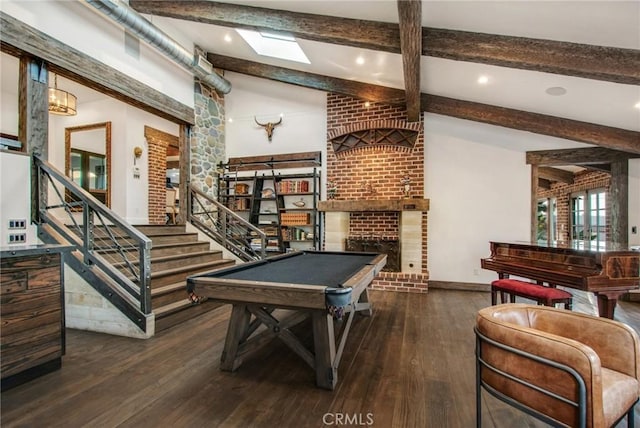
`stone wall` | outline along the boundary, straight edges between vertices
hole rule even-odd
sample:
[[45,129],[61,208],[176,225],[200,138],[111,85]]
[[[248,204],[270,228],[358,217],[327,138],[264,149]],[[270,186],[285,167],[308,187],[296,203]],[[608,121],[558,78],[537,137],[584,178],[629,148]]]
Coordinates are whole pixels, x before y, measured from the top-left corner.
[[198,188],[213,197],[217,197],[216,165],[225,160],[225,148],[224,129],[225,121],[224,98],[206,85],[202,84],[199,79],[195,79],[194,85],[195,107],[194,105],[195,125],[191,128],[190,143],[190,182]]

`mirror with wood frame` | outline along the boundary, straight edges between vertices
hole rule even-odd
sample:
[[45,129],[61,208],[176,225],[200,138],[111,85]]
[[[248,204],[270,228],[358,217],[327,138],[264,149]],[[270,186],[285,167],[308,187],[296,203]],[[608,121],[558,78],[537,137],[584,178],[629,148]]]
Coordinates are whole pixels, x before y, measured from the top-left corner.
[[92,124],[65,128],[65,167],[66,175],[71,178],[74,182],[87,191],[98,200],[110,207],[111,158],[111,122],[104,122]]

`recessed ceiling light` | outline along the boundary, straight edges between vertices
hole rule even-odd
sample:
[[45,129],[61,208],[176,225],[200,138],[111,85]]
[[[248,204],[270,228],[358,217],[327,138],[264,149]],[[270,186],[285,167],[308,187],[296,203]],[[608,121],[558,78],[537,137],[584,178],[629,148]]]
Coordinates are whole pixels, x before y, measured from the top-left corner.
[[233,118],[229,117],[228,120],[229,123],[232,123],[233,122]]
[[640,109],[640,102],[636,103],[634,107],[638,109]]
[[356,59],[356,63],[359,65],[363,65],[365,62],[365,61],[364,57],[360,56],[359,55]]
[[488,83],[489,81],[489,80],[488,76],[482,75],[477,79],[477,83],[483,85]]
[[545,90],[545,92],[548,94],[554,96],[561,96],[566,94],[567,92],[567,90],[565,88],[561,87],[550,87]]
[[293,37],[289,36],[270,33],[261,33],[254,31],[239,29],[235,29],[241,36],[251,47],[259,55],[272,57],[280,59],[309,64],[311,63]]
[[224,41],[229,43],[230,41],[231,43],[232,39],[230,35],[228,34],[227,33],[224,37]]

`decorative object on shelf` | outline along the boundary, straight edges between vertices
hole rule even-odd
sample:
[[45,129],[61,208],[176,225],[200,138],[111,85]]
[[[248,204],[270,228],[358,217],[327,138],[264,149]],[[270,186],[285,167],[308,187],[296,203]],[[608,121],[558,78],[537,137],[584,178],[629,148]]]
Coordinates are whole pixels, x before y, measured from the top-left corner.
[[273,132],[276,126],[280,125],[282,122],[282,116],[281,116],[279,121],[277,122],[268,122],[265,124],[263,124],[257,121],[256,117],[254,115],[254,119],[257,124],[265,129],[268,137],[268,141],[271,142],[272,138]]
[[234,188],[235,194],[238,195],[247,195],[249,190],[249,185],[244,183],[235,183]]
[[401,180],[403,194],[406,198],[410,196],[411,186],[411,179],[408,172],[407,173],[406,171],[404,176]]
[[306,204],[306,203],[303,198],[299,198],[301,199],[298,201],[293,202],[293,205],[300,208],[305,206]]
[[330,199],[335,199],[338,189],[337,184],[333,181],[328,181],[327,184],[327,198]]
[[274,190],[271,188],[266,188],[262,190],[261,197],[264,198],[273,198],[275,195]]
[[281,225],[306,225],[310,224],[310,213],[281,213]]

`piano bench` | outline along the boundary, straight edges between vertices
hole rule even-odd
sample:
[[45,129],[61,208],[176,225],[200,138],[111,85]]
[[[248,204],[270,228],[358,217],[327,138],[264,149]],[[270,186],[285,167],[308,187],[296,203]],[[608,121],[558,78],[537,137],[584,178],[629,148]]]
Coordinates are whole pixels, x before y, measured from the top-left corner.
[[497,293],[500,292],[501,302],[505,304],[505,295],[507,292],[510,296],[510,302],[515,304],[515,297],[518,296],[536,301],[538,305],[554,306],[558,303],[563,303],[565,309],[571,310],[572,306],[572,294],[566,291],[533,283],[512,279],[500,279],[491,282],[491,295],[492,305],[497,304]]

